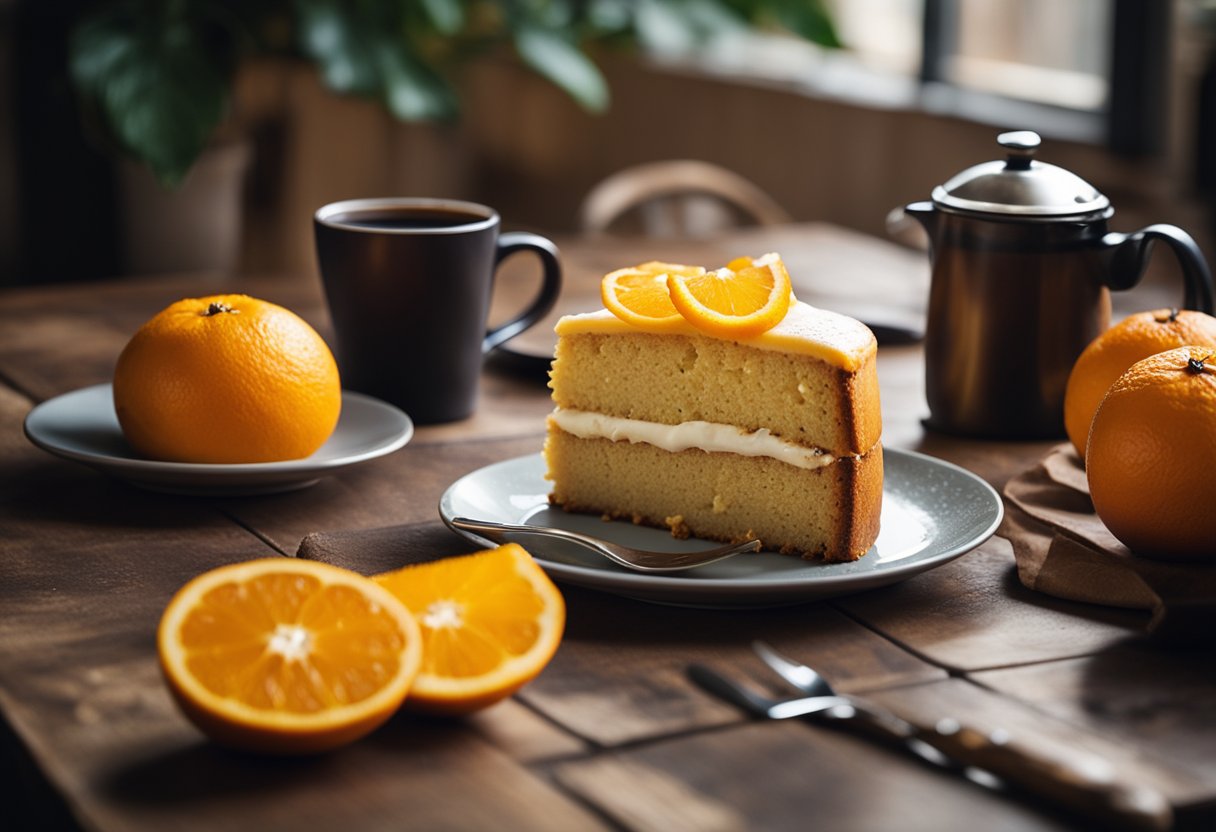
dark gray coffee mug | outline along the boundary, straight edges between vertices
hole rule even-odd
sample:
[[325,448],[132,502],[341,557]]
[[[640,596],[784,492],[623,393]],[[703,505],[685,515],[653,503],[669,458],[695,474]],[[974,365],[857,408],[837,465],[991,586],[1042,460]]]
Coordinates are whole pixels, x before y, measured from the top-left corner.
[[[544,317],[556,301],[562,281],[557,247],[542,236],[520,232],[500,233],[500,217],[493,209],[475,203],[445,199],[379,198],[350,200],[325,205],[313,215],[318,262],[336,336],[335,349],[344,388],[366,393],[401,407],[419,424],[455,421],[473,413],[484,355]],[[542,262],[543,280],[538,294],[519,315],[488,331],[487,320],[496,268],[505,258],[519,251],[534,251]]]

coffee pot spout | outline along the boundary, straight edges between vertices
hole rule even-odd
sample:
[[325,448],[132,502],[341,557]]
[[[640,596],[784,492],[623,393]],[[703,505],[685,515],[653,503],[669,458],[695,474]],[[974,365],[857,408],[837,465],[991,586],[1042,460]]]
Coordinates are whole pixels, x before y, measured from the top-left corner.
[[940,213],[931,201],[920,201],[893,209],[887,216],[886,225],[889,236],[914,248],[924,248],[934,246],[937,235]]

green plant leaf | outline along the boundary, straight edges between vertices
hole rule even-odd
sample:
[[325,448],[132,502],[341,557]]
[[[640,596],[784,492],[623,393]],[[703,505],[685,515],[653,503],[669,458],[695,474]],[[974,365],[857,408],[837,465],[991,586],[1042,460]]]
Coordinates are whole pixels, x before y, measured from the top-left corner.
[[608,86],[598,68],[565,34],[525,22],[517,25],[514,31],[516,49],[522,60],[541,75],[568,93],[583,107],[589,111],[598,113],[606,110],[609,102]]
[[230,50],[210,39],[198,21],[181,16],[167,16],[155,25],[142,25],[121,9],[87,22],[78,29],[72,41],[71,71],[78,88],[98,104],[105,124],[120,149],[146,162],[160,181],[167,186],[178,185],[206,145],[225,113],[230,83]]
[[735,33],[749,29],[749,22],[732,7],[718,0],[684,0],[685,16],[690,23],[708,36]]
[[437,32],[443,35],[451,36],[459,32],[465,23],[465,15],[460,0],[421,0],[421,5],[427,16]]
[[686,51],[738,26],[779,24],[820,45],[840,46],[825,0],[94,0],[70,42],[70,72],[88,115],[94,110],[122,150],[145,160],[165,183],[180,181],[223,117],[237,55],[243,49],[281,55],[293,26],[299,51],[315,62],[327,87],[337,92],[380,99],[395,117],[408,120],[447,118],[457,114],[458,99],[445,77],[448,71],[504,42],[512,42],[524,63],[594,113],[608,108],[609,90],[600,71],[580,46],[587,43],[624,44],[639,41],[658,52]]
[[638,3],[635,13],[635,25],[638,36],[643,45],[654,52],[661,55],[683,54],[689,52],[699,40],[699,33],[690,26],[680,3],[657,0],[646,0]]
[[628,32],[632,25],[635,4],[634,0],[588,0],[585,11],[586,20],[590,28],[600,36],[609,36]]
[[132,31],[132,22],[127,15],[114,11],[81,21],[72,33],[69,52],[70,73],[77,88],[87,95],[98,95],[105,81],[117,68],[130,59],[130,54],[135,48],[136,38]]
[[842,48],[844,43],[839,39],[831,16],[821,0],[779,0],[774,4],[773,13],[777,21],[783,26],[813,43],[828,48]]
[[299,35],[301,47],[305,53],[317,61],[323,80],[327,87],[341,94],[377,95],[382,88],[371,35],[376,28],[366,26],[354,6],[335,0],[297,0]]
[[383,99],[386,106],[396,118],[407,121],[444,120],[454,118],[458,113],[458,106],[455,94],[441,76],[407,51],[402,41],[382,43],[379,52],[379,63],[383,80]]

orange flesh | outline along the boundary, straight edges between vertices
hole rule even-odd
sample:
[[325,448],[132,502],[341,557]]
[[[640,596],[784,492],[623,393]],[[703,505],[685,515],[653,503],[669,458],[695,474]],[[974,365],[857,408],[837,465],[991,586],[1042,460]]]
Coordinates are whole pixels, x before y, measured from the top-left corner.
[[397,674],[404,641],[396,620],[354,589],[339,585],[323,586],[312,576],[269,574],[240,583],[226,583],[207,592],[199,605],[190,611],[180,629],[180,644],[188,654],[186,665],[198,681],[215,695],[240,701],[255,708],[305,714],[364,700],[383,688]]

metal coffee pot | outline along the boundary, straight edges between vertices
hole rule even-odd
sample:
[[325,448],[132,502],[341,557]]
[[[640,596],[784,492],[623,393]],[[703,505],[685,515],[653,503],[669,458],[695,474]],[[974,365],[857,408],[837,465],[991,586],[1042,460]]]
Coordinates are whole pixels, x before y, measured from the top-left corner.
[[1106,222],[1114,213],[1108,198],[1073,173],[1034,159],[1041,137],[1028,130],[1001,134],[997,139],[1007,158],[970,167],[933,190],[931,201],[906,205],[903,213],[918,220],[929,233],[932,271],[926,330],[926,393],[930,411],[929,426],[947,432],[993,438],[1050,438],[1063,436],[1063,395],[1070,370],[1080,352],[1110,324],[1110,290],[1128,290],[1140,281],[1152,244],[1160,239],[1176,252],[1185,285],[1184,306],[1212,313],[1213,278],[1193,237],[1174,225],[1154,224],[1128,235],[1109,231]]

